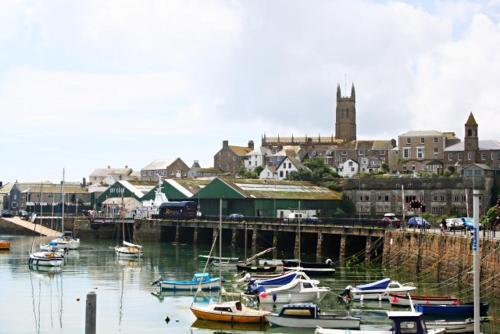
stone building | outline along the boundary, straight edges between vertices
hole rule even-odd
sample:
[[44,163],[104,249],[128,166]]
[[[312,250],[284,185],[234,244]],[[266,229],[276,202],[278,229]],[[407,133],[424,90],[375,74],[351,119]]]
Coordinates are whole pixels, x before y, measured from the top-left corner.
[[399,159],[397,169],[403,172],[409,171],[412,172],[421,172],[419,171],[433,172],[439,174],[443,173],[443,161],[445,148],[460,141],[453,132],[441,132],[433,130],[428,130],[424,131],[409,131],[398,136],[398,145]]
[[241,167],[244,166],[244,161],[248,153],[254,150],[254,142],[250,140],[247,147],[230,145],[229,144],[228,140],[224,140],[222,147],[214,156],[214,168],[222,171],[223,172],[227,172],[232,175],[236,175]]
[[356,118],[355,95],[354,83],[351,88],[351,94],[349,97],[345,97],[341,96],[341,92],[340,85],[337,86],[337,102],[336,111],[335,134],[335,138],[344,142],[356,141]]
[[187,177],[188,172],[189,168],[184,162],[181,158],[176,158],[173,162],[169,163],[165,161],[161,160],[155,160],[140,170],[141,180],[146,181],[157,181],[158,177],[165,178],[183,178]]
[[490,206],[495,179],[494,173],[486,167],[478,166],[470,167],[471,171],[460,177],[449,178],[443,177],[423,178],[403,177],[381,178],[355,178],[347,180],[343,189],[343,193],[352,200],[356,207],[357,216],[382,217],[383,213],[392,212],[401,216],[403,212],[407,215],[410,211],[409,204],[411,200],[417,199],[422,201],[426,207],[426,212],[436,215],[467,216],[472,214],[472,190],[477,189],[481,191],[480,213],[484,213]]
[[496,140],[479,140],[478,131],[478,125],[472,113],[471,112],[465,124],[464,138],[464,142],[453,145],[445,149],[444,166],[447,168],[454,171],[458,171],[466,165],[476,163],[487,165],[494,170],[500,170],[500,142]]

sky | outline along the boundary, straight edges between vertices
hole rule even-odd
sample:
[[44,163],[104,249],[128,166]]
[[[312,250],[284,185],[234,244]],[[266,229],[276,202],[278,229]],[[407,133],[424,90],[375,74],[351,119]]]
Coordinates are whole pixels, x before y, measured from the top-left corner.
[[0,182],[59,180],[65,167],[67,180],[77,181],[89,175],[95,168],[128,166],[139,170],[155,159],[170,160],[180,157],[190,166],[195,159],[208,168],[225,138],[233,145],[245,145],[252,139],[259,146],[262,135],[333,135],[336,89],[339,83],[345,96],[355,84],[357,104],[357,133],[359,139],[391,139],[408,130],[453,131],[463,139],[463,125],[471,111],[479,124],[479,139],[499,139],[500,89],[500,0],[473,1],[265,0],[230,1],[100,0],[65,1],[1,0],[0,5]]

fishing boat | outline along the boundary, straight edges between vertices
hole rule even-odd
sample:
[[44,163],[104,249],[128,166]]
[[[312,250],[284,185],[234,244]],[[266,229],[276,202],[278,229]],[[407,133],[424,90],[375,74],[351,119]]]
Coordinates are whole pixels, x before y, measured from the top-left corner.
[[297,303],[284,305],[279,313],[272,313],[266,316],[267,321],[272,325],[287,327],[302,328],[315,328],[318,326],[329,328],[336,328],[343,329],[347,328],[352,329],[359,329],[361,318],[349,316],[341,316],[331,313],[327,313],[321,312],[319,308],[316,304],[308,303],[303,304]]
[[437,334],[446,333],[445,329],[443,328],[428,329],[424,322],[422,313],[411,311],[390,311],[386,314],[392,322],[392,330],[363,330],[341,329],[330,329],[319,327],[317,327],[314,333],[317,334],[401,334],[405,333],[420,334]]
[[291,303],[319,303],[331,289],[327,287],[318,287],[319,282],[315,280],[301,278],[297,278],[289,283],[279,287],[266,289],[258,294],[258,299],[261,304]]
[[4,240],[0,240],[0,251],[9,250],[11,245],[10,241]]
[[265,289],[273,288],[285,285],[293,281],[294,279],[301,278],[307,280],[311,279],[305,273],[297,271],[292,271],[278,276],[265,279],[250,279],[247,286],[246,293],[249,294],[254,295],[259,293],[265,291]]
[[403,285],[396,281],[393,281],[389,278],[385,278],[378,281],[356,286],[355,287],[349,286],[345,287],[345,291],[349,291],[352,296],[353,300],[387,300],[389,293],[397,292],[404,293],[415,290],[416,287],[408,285]]
[[261,265],[241,264],[237,264],[236,267],[238,271],[243,271],[253,273],[269,273],[276,272],[277,267],[275,266]]
[[119,256],[135,258],[141,257],[143,254],[142,246],[125,241],[123,241],[123,245],[121,246],[115,246],[114,251],[115,249],[115,253]]
[[[448,317],[459,317],[463,319],[475,316],[474,315],[474,303],[469,304],[449,305],[432,305],[416,304],[415,307],[416,311],[421,312],[425,315],[441,316]],[[487,316],[489,305],[488,303],[480,303],[480,316]]]
[[298,260],[283,260],[283,270],[299,270],[304,272],[310,276],[326,276],[334,274],[335,272],[333,261],[331,259],[327,259],[324,263],[320,262],[306,262]]
[[177,280],[159,280],[158,284],[162,290],[179,291],[195,291],[199,288],[203,290],[219,290],[221,283],[221,277],[212,278],[209,273],[195,273],[190,281],[184,280],[185,281]]
[[55,251],[42,251],[38,252],[30,253],[29,258],[29,266],[48,266],[55,267],[62,266],[64,258],[59,252]]
[[413,295],[409,296],[405,294],[389,293],[389,301],[391,305],[402,306],[410,306],[411,302],[415,304],[436,305],[457,305],[461,303],[458,299],[451,296],[435,296]]
[[[268,311],[253,309],[245,306],[238,300],[223,302],[222,299],[222,281],[220,281],[219,298],[218,302],[206,305],[194,305],[194,300],[196,300],[196,293],[190,308],[192,312],[198,320],[206,320],[222,322],[234,324],[241,323],[262,323],[266,322],[265,316],[270,313]],[[219,257],[222,253],[222,198],[219,201],[219,231],[218,235],[219,247]],[[221,270],[219,266],[219,276],[221,276]],[[212,248],[215,244],[215,239]],[[198,292],[201,289],[197,289]]]

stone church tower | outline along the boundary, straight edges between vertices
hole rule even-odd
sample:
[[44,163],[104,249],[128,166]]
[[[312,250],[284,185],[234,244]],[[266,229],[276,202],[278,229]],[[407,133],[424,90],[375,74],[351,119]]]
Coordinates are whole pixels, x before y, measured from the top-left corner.
[[342,97],[341,94],[340,84],[337,87],[337,101],[336,112],[335,135],[336,139],[344,140],[346,142],[356,140],[356,119],[355,96],[355,90],[354,85],[352,85],[350,97]]
[[464,149],[464,161],[470,163],[477,162],[478,154],[479,150],[478,137],[478,125],[472,113],[471,112],[465,124]]

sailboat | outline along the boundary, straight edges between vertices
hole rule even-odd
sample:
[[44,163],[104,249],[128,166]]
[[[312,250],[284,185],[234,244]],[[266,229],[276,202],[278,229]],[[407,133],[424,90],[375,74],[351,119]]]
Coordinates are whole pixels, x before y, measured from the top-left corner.
[[[221,287],[219,290],[219,301],[205,306],[196,306],[192,304],[190,308],[192,312],[198,320],[206,320],[223,322],[228,323],[262,323],[266,322],[265,316],[271,312],[250,308],[245,306],[239,300],[235,300],[226,302],[222,302],[221,298],[222,282],[221,280]],[[219,257],[222,253],[222,199],[220,199],[219,204]],[[221,269],[219,266],[219,276],[221,276]]]
[[[31,267],[45,266],[52,267],[59,267],[63,265],[64,255],[56,248],[51,246],[48,250],[36,252],[33,252],[33,248],[34,238],[33,240],[30,253],[29,252],[28,265]],[[34,232],[36,232],[36,223],[34,226]]]
[[[61,236],[57,238],[52,240],[51,243],[55,243],[55,247],[62,249],[75,250],[79,248],[80,244],[80,238],[74,238],[72,231],[65,231],[64,228],[65,193],[64,191],[65,175],[65,171],[63,168],[63,178],[61,186],[61,207],[62,205],[61,214],[61,232],[62,232]],[[49,250],[50,245],[40,245],[41,250]]]
[[[125,230],[124,215],[125,217],[124,211],[124,207],[122,206],[120,214],[122,222],[122,245],[120,246],[118,245],[114,247],[115,253],[119,256],[133,258],[137,258],[143,255],[142,245],[132,243],[125,240]],[[122,200],[123,202],[123,197]]]

